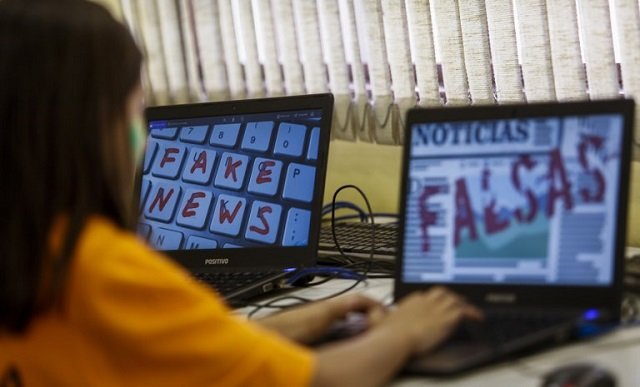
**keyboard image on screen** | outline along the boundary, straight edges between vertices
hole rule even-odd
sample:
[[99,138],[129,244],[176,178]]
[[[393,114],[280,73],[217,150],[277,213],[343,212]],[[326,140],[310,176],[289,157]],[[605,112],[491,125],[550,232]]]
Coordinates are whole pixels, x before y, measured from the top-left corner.
[[138,232],[158,250],[203,249],[272,246],[303,246],[308,244],[311,215],[311,204],[315,189],[320,131],[320,110],[257,114],[161,121],[151,121],[142,174],[140,205],[141,214]]

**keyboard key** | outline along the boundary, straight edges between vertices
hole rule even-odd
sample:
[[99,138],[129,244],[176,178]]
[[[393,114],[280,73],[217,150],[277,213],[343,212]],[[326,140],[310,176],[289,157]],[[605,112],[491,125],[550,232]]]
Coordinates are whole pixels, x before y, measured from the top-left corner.
[[295,163],[291,163],[287,170],[285,183],[283,193],[283,198],[297,200],[309,203],[313,198],[316,168],[314,167]]
[[149,193],[151,188],[152,184],[150,180],[146,178],[142,178],[141,191],[141,196],[139,205],[139,209],[141,212],[144,207]]
[[152,137],[160,139],[165,139],[172,140],[176,138],[177,137],[178,129],[177,127],[167,127],[169,128],[151,129],[150,132]]
[[213,172],[216,155],[216,151],[193,147],[189,153],[182,177],[184,181],[194,183],[207,185],[210,183]]
[[221,194],[218,198],[213,215],[210,230],[211,232],[233,236],[237,236],[240,230],[246,205],[246,199],[225,194]]
[[241,248],[242,246],[230,243],[225,243],[223,246],[223,248]]
[[252,193],[274,196],[278,189],[283,163],[278,160],[273,160],[262,158],[256,158],[253,164],[252,171],[248,187],[248,191]]
[[282,208],[280,205],[264,202],[257,200],[253,202],[251,212],[249,217],[245,234],[245,238],[251,240],[271,244],[275,242],[279,228],[279,225]]
[[137,234],[142,240],[146,242],[148,240],[151,233],[151,226],[147,224],[143,223],[139,223],[137,226]]
[[274,125],[273,121],[265,121],[261,122],[253,122],[247,123],[242,143],[242,149],[255,150],[264,152],[268,150],[271,140],[272,130]]
[[279,126],[278,132],[274,149],[274,154],[280,154],[298,157],[302,155],[303,149],[305,144],[306,126],[297,124],[281,123]]
[[217,187],[221,187],[238,190],[242,187],[247,168],[249,158],[245,155],[236,154],[224,152],[220,160],[214,184]]
[[188,249],[213,249],[217,248],[217,241],[210,239],[200,237],[196,236],[190,236],[187,241],[185,248]]
[[308,243],[309,229],[311,218],[311,213],[310,211],[297,208],[291,208],[288,212],[282,242],[282,246],[306,246]]
[[148,174],[151,166],[158,147],[158,143],[156,141],[150,140],[147,143],[143,164],[143,174]]
[[174,179],[178,177],[186,153],[186,149],[184,146],[168,145],[161,145],[159,148],[157,157],[152,168],[152,173],[154,176],[163,177]]
[[147,218],[166,222],[170,222],[172,220],[181,192],[180,187],[167,183],[156,183],[152,189],[151,194],[147,201],[144,213]]
[[309,146],[307,154],[307,159],[312,160],[317,160],[318,156],[318,152],[320,132],[320,128],[318,127],[314,127],[311,132],[309,143]]
[[237,140],[241,124],[239,123],[235,124],[219,124],[214,126],[212,134],[210,140],[210,145],[216,145],[228,147],[232,147],[236,145]]
[[188,189],[183,198],[177,218],[177,224],[187,227],[198,229],[202,229],[205,227],[206,219],[209,213],[213,196],[212,192],[195,189]]
[[156,248],[160,250],[176,250],[180,249],[182,242],[183,234],[179,232],[166,229],[160,227],[156,227],[153,231],[151,240],[151,244]]
[[180,140],[185,142],[199,144],[203,144],[205,141],[208,133],[208,129],[209,129],[208,125],[202,125],[200,126],[189,126],[181,128],[180,133]]

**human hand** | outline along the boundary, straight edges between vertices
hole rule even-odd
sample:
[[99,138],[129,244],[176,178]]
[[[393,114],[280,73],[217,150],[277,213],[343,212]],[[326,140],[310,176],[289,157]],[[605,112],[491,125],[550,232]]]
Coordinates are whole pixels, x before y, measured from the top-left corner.
[[483,318],[481,311],[469,304],[456,294],[441,287],[436,287],[424,292],[415,292],[402,299],[394,310],[390,312],[377,323],[376,327],[389,329],[397,335],[401,335],[409,342],[410,352],[413,354],[431,349],[448,337],[461,320],[466,318],[479,320]]
[[384,308],[379,302],[359,294],[352,294],[322,301],[301,305],[269,316],[256,321],[261,325],[277,332],[292,340],[305,344],[313,343],[322,337],[333,323],[345,318],[350,313],[359,312],[378,320],[384,313]]

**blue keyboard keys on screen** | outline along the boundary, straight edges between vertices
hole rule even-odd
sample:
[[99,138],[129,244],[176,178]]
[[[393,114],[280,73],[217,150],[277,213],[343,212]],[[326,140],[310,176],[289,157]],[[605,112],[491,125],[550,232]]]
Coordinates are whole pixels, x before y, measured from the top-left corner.
[[234,147],[236,144],[241,124],[239,123],[234,123],[232,124],[219,124],[214,126],[210,140],[210,145],[219,146],[230,147]]
[[249,159],[246,155],[237,154],[225,152],[221,156],[214,184],[216,187],[227,188],[237,190],[242,187]]
[[274,125],[273,121],[265,121],[261,122],[251,122],[247,123],[242,143],[242,149],[259,151],[264,152],[268,150],[271,140],[272,129]]
[[245,235],[247,239],[265,243],[272,244],[276,241],[277,233],[279,226],[282,209],[281,205],[259,201],[257,200],[253,202],[247,225],[247,229]]
[[318,156],[320,129],[319,127],[314,127],[311,132],[309,143],[309,147],[307,153],[307,159],[310,160],[317,160]]
[[147,200],[144,212],[146,218],[152,219],[164,222],[169,222],[172,220],[181,192],[181,188],[171,183],[156,183],[152,189],[150,194]]
[[151,134],[151,136],[155,138],[162,139],[172,140],[176,138],[177,137],[178,129],[177,127],[168,127],[164,128],[154,129]]
[[297,200],[309,203],[313,197],[315,176],[316,168],[314,167],[295,163],[291,163],[287,169],[286,178],[283,194],[283,198]]
[[151,189],[152,184],[150,180],[146,178],[143,178],[141,186],[141,195],[140,210],[142,210],[142,207]]
[[243,218],[246,206],[246,199],[240,197],[223,194],[218,197],[212,219],[210,230],[214,233],[222,234],[232,236],[236,236],[240,233],[240,228],[243,222]]
[[286,123],[282,122],[279,127],[274,150],[274,154],[278,154],[298,157],[302,155],[303,150],[305,143],[305,137],[307,129],[305,125]]
[[216,241],[212,239],[205,238],[196,236],[190,236],[187,240],[185,248],[190,249],[215,249],[218,245]]
[[183,197],[182,203],[179,210],[177,218],[177,224],[183,226],[196,229],[203,229],[206,223],[206,219],[210,209],[213,196],[213,194],[209,191],[193,189],[188,189]]
[[184,142],[198,144],[203,144],[205,141],[208,133],[209,127],[208,125],[201,125],[197,126],[191,126],[183,127],[180,132],[180,140]]
[[143,166],[143,174],[147,174],[149,171],[155,156],[158,146],[157,142],[153,140],[151,140],[147,142],[147,146],[145,152]]
[[151,134],[145,156],[140,194],[142,219],[138,229],[140,235],[161,250],[233,248],[245,246],[255,247],[272,245],[299,246],[308,245],[311,219],[310,205],[314,196],[320,138],[320,129],[317,123],[294,118],[281,120],[275,115],[257,115],[244,117],[239,115],[234,123],[228,118],[215,119],[181,120],[178,127],[161,121],[151,125]]
[[283,163],[278,160],[267,159],[257,157],[254,162],[248,188],[248,192],[270,196],[274,196],[278,189]]
[[283,246],[302,246],[307,245],[308,241],[309,228],[310,224],[311,212],[309,211],[297,208],[292,208],[288,210],[282,243]]
[[152,168],[152,173],[154,176],[163,177],[174,179],[178,177],[186,152],[186,147],[172,144],[165,145],[160,145],[156,159]]
[[164,250],[176,250],[180,248],[182,243],[183,235],[181,232],[174,231],[159,227],[156,227],[152,233],[151,242],[156,248]]
[[182,177],[184,181],[199,184],[207,185],[210,183],[214,168],[214,164],[216,159],[216,152],[212,150],[209,150],[197,147],[194,147],[190,149],[189,153]]

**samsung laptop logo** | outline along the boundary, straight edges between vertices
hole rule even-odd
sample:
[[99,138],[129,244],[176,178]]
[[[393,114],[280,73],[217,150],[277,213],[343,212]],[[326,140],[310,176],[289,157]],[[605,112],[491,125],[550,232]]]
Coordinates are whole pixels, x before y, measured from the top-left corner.
[[227,258],[215,258],[213,259],[205,259],[205,265],[225,265],[229,263],[229,259]]
[[485,301],[491,303],[511,304],[516,302],[517,298],[516,294],[512,293],[489,293],[485,295]]

